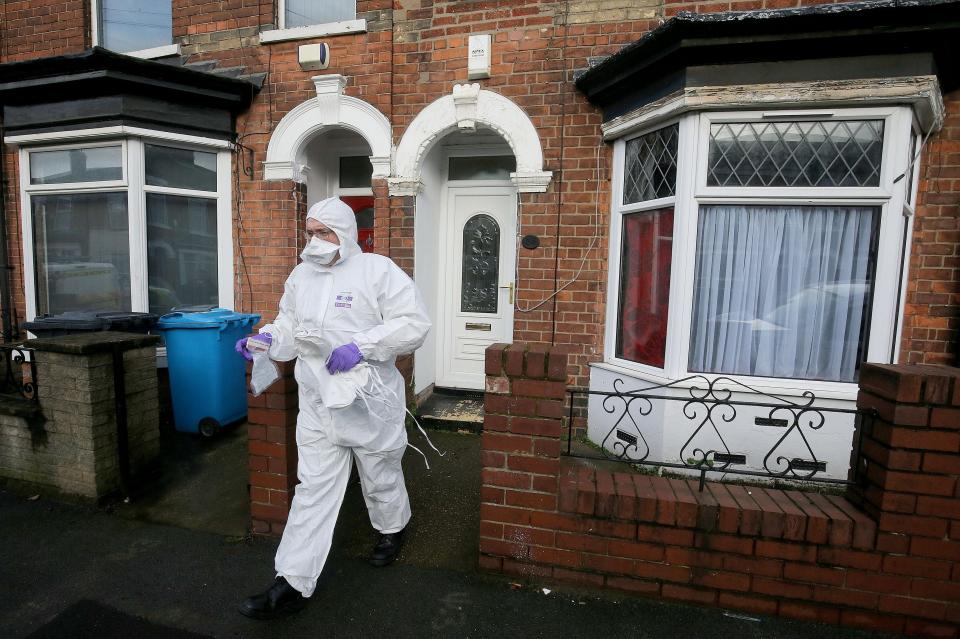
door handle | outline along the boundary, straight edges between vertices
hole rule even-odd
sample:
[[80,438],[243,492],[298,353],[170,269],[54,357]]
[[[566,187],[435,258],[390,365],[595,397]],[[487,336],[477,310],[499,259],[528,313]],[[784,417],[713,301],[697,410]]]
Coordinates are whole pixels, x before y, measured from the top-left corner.
[[509,302],[511,305],[514,304],[514,282],[511,282],[507,285],[502,285],[498,288],[509,288]]

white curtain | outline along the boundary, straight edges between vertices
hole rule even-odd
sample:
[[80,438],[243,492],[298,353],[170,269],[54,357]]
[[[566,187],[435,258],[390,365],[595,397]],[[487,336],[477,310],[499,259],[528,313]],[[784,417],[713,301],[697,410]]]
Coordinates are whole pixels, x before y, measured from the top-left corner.
[[689,363],[690,371],[788,378],[855,381],[865,333],[872,276],[870,255],[878,209],[870,207],[793,206],[722,206],[701,206],[698,229],[697,262]]

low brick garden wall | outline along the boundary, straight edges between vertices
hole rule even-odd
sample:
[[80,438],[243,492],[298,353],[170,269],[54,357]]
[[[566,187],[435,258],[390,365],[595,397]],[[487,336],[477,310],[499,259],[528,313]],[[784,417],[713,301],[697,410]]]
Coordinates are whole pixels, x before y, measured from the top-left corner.
[[646,596],[928,637],[957,637],[960,605],[960,370],[935,366],[865,366],[858,406],[876,411],[876,418],[863,421],[862,484],[844,496],[708,482],[701,493],[697,481],[601,470],[586,461],[560,457],[564,410],[566,357],[560,349],[529,348],[519,344],[491,346],[486,357],[487,384],[479,563],[485,569],[521,576],[608,588]]
[[[37,402],[19,398],[4,398],[0,403],[0,484],[19,490],[34,491],[68,499],[96,500],[122,489],[121,456],[128,460],[130,477],[149,471],[159,455],[159,412],[156,365],[156,347],[159,337],[111,332],[101,332],[30,340],[26,344],[36,361]],[[114,370],[114,351],[122,358],[127,428],[125,454],[119,451]]]

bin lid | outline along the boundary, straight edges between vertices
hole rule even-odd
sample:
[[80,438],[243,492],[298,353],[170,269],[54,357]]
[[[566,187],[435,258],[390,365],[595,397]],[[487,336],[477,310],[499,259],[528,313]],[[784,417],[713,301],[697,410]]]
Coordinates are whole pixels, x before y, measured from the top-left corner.
[[149,321],[160,317],[154,313],[144,312],[110,311],[108,312],[97,312],[96,317],[112,320],[135,320],[140,321],[145,320]]
[[35,329],[48,330],[64,329],[75,330],[102,330],[105,326],[106,322],[98,316],[97,311],[70,311],[59,314],[53,315],[46,314],[35,317],[33,321],[24,323],[23,327],[31,332]]
[[157,327],[160,331],[175,328],[201,329],[208,328],[224,328],[229,324],[247,324],[252,325],[259,321],[261,315],[240,313],[224,308],[214,308],[214,309],[198,312],[190,312],[180,311],[169,313],[160,317]]

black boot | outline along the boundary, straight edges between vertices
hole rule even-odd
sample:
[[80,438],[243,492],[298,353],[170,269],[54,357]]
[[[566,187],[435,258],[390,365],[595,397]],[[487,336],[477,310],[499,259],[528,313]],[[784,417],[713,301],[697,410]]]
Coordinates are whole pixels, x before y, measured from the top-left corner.
[[287,582],[284,577],[277,577],[273,585],[264,593],[247,598],[240,606],[239,611],[243,615],[256,619],[272,619],[282,615],[294,613],[300,610],[306,605],[307,599]]
[[374,547],[373,551],[368,561],[372,565],[380,567],[385,566],[393,562],[397,557],[402,546],[404,530],[394,533],[382,534]]

